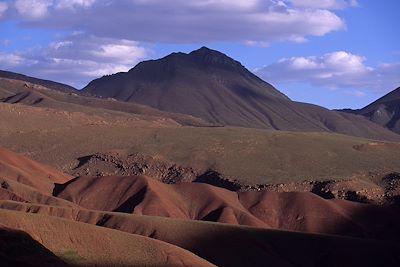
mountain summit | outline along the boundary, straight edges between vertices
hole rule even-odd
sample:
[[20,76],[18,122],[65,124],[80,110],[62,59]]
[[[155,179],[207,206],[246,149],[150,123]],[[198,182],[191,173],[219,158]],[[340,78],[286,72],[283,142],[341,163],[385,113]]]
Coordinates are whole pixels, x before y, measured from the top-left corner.
[[292,101],[286,96],[271,85],[258,77],[248,70],[239,62],[218,51],[203,47],[190,53],[173,53],[161,59],[145,61],[138,64],[128,72],[105,76],[89,83],[83,90],[91,94],[104,97],[111,97],[119,100],[138,103],[151,106],[160,110],[191,115],[219,125],[223,125],[295,131],[327,131],[378,139],[396,139],[398,136],[363,118],[358,116],[328,110],[318,106]]

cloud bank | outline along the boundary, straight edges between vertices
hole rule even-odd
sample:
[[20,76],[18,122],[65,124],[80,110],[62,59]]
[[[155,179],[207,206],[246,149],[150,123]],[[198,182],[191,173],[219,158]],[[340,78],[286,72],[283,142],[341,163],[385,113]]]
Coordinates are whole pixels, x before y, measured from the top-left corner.
[[0,19],[2,18],[5,13],[8,9],[8,4],[5,2],[0,2]]
[[24,51],[0,53],[1,68],[61,81],[80,87],[92,78],[130,69],[140,60],[148,58],[151,52],[146,48],[156,43],[168,43],[181,44],[185,43],[232,42],[258,46],[267,46],[277,42],[306,42],[310,36],[323,36],[332,32],[345,29],[345,22],[333,11],[339,7],[344,8],[351,6],[350,2],[342,0],[324,0],[322,5],[315,5],[315,1],[297,0],[239,0],[235,1],[225,0],[114,0],[16,0],[14,1],[0,1],[0,17],[17,23],[18,27],[54,30],[69,34],[58,37],[50,44],[40,47],[29,48]]
[[368,90],[376,92],[386,92],[400,86],[400,63],[386,63],[373,67],[366,65],[366,58],[362,56],[343,51],[335,51],[337,52],[328,53],[318,57],[314,56],[308,57],[298,57],[284,58],[275,63],[263,67],[256,70],[256,74],[268,81],[278,84],[291,83],[308,83],[315,86],[333,89],[357,89],[356,91],[352,91],[351,95],[361,97],[366,94],[361,90]]
[[224,41],[269,43],[283,41],[303,42],[310,36],[322,36],[331,32],[345,29],[345,22],[330,10],[334,6],[351,5],[344,1],[321,1],[328,3],[317,5],[309,4],[316,1],[295,0],[289,1],[267,0],[239,0],[235,1],[221,0],[126,0],[111,1],[105,0],[18,0],[8,9],[13,9],[13,18],[31,26],[69,30],[80,30],[92,35],[108,38],[153,42],[188,43]]
[[118,72],[127,71],[140,61],[148,57],[151,51],[134,41],[105,38],[101,38],[93,36],[87,36],[81,33],[77,33],[72,36],[51,43],[46,47],[31,50],[20,53],[12,53],[10,54],[0,53],[0,64],[3,68],[29,74],[34,76],[53,79],[59,81],[68,81],[68,83],[79,88],[85,85],[90,80],[101,76]]

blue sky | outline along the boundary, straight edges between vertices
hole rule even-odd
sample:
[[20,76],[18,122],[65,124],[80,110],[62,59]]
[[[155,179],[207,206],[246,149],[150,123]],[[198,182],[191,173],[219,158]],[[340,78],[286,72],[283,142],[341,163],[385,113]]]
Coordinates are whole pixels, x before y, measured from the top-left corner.
[[330,108],[360,108],[400,85],[400,17],[396,13],[400,8],[400,2],[395,0],[376,1],[372,0],[239,0],[235,1],[223,0],[117,0],[28,0],[0,1],[0,68],[66,83],[80,88],[93,79],[103,75],[128,70],[142,60],[158,58],[177,51],[189,52],[204,45],[219,50],[240,61],[248,68],[289,96],[293,100],[318,104]]

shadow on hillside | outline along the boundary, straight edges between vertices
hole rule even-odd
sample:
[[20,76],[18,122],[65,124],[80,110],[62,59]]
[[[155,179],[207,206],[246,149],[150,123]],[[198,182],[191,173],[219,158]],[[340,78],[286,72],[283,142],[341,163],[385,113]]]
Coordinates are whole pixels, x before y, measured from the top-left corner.
[[[337,226],[336,235],[302,233],[297,232],[266,230],[246,227],[227,227],[222,225],[220,231],[214,231],[202,236],[195,233],[188,233],[187,240],[174,243],[181,246],[197,255],[218,266],[264,266],[285,267],[289,266],[298,267],[350,267],[361,266],[365,267],[390,266],[400,266],[400,209],[396,207],[385,207],[366,205],[362,204],[358,212],[352,214],[350,222]],[[191,244],[186,245],[189,239]]]
[[220,173],[217,172],[212,170],[210,170],[197,177],[193,182],[198,183],[203,183],[207,184],[226,189],[232,191],[238,191],[240,190],[242,186],[240,184],[230,180],[222,178]]
[[345,238],[333,236],[327,236],[297,233],[289,232],[259,231],[253,229],[240,231],[228,230],[222,231],[215,235],[207,237],[200,237],[196,240],[193,240],[194,244],[190,250],[201,257],[219,266],[273,266],[278,267],[295,266],[314,267],[326,266],[330,267],[361,266],[365,267],[369,266],[373,267],[380,266],[400,266],[400,257],[398,252],[400,248],[398,243],[375,241],[364,239]]
[[[202,226],[188,230],[184,227],[176,233],[167,233],[156,228],[148,231],[148,237],[168,242],[190,251],[204,259],[218,266],[263,266],[286,267],[347,267],[361,266],[365,267],[390,266],[400,266],[400,215],[400,209],[366,205],[362,204],[357,213],[352,215],[348,222],[337,226],[335,230],[337,235],[329,235],[260,229],[247,227],[233,227],[225,224]],[[209,227],[207,231],[201,227]]]
[[50,251],[34,239],[29,235],[21,231],[18,231],[5,228],[1,228],[0,224],[0,266],[5,267],[52,267],[54,266],[65,267],[69,266]]
[[190,234],[191,245],[184,247],[199,256],[219,266],[273,266],[282,267],[291,266],[318,267],[322,266],[332,267],[361,266],[365,267],[388,266],[400,266],[400,209],[396,207],[385,207],[361,204],[359,210],[351,215],[351,219],[345,223],[336,225],[335,235],[302,233],[296,232],[265,230],[253,228],[239,228],[221,227],[221,230],[215,233],[203,236]]
[[[183,248],[218,266],[275,266],[279,267],[294,266],[314,267],[325,266],[329,267],[356,266],[400,266],[400,207],[395,205],[385,207],[358,203],[352,214],[343,214],[346,219],[328,232],[335,235],[324,235],[268,230],[244,227],[232,227],[221,224],[205,235],[203,231],[184,232],[163,234],[156,228],[149,232],[149,237],[165,241]],[[146,192],[142,191],[127,200],[114,211],[129,213],[142,201]],[[220,216],[221,209],[217,209],[210,214],[209,220],[213,221]],[[67,185],[56,185],[55,196]],[[105,226],[109,217],[104,217],[104,221],[98,222],[97,226]],[[351,207],[354,203],[347,202]],[[126,267],[119,265],[113,265],[117,267]],[[317,187],[315,191],[322,191]],[[216,174],[210,173],[211,176]]]
[[69,185],[73,183],[79,179],[81,177],[78,177],[74,178],[70,180],[65,183],[61,184],[55,183],[54,186],[52,194],[52,196],[56,197]]

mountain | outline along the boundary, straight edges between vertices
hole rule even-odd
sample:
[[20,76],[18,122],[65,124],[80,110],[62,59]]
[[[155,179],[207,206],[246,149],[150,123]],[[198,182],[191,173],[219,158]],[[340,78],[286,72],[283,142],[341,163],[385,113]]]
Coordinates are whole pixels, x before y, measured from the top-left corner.
[[358,110],[343,110],[343,111],[364,116],[373,122],[374,122],[395,132],[400,134],[400,87],[391,92],[363,108]]
[[48,80],[45,80],[32,77],[17,73],[1,70],[0,71],[0,78],[5,78],[9,79],[18,80],[31,83],[49,88],[55,90],[67,93],[77,93],[80,92],[73,87],[65,84],[64,84]]
[[89,83],[82,91],[99,96],[148,105],[161,110],[192,115],[216,124],[245,127],[297,131],[333,132],[376,139],[399,140],[399,136],[389,132],[361,117],[328,110],[319,106],[303,103],[294,102],[271,85],[257,77],[238,62],[220,52],[203,47],[188,54],[182,53],[174,53],[161,59],[142,62],[126,73],[119,73],[97,79]]
[[59,84],[50,81],[40,82],[44,80],[34,78],[30,81],[23,81],[18,77],[27,77],[19,74],[14,74],[5,78],[0,76],[0,102],[11,104],[20,104],[30,106],[46,108],[50,108],[58,110],[73,112],[81,112],[89,114],[96,114],[103,115],[107,113],[118,116],[124,115],[129,116],[140,116],[142,119],[146,117],[153,121],[155,118],[173,121],[185,125],[205,126],[210,125],[202,120],[189,115],[178,114],[162,111],[146,106],[137,104],[118,101],[114,99],[104,99],[93,97],[83,94],[79,90],[71,91],[53,86]]

